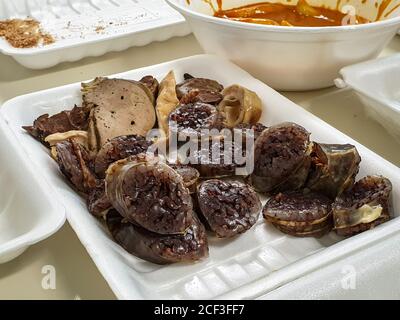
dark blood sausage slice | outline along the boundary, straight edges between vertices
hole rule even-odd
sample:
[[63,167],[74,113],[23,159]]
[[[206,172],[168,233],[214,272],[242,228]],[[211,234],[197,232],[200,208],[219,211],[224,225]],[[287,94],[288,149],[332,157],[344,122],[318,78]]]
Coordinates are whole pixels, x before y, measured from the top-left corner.
[[302,189],[306,183],[307,179],[309,175],[311,164],[311,159],[310,154],[312,149],[310,144],[310,147],[307,152],[304,160],[294,172],[285,180],[274,188],[274,193],[289,191],[294,191]]
[[166,164],[154,158],[141,154],[117,162],[110,166],[107,172],[106,181],[106,193],[112,205],[116,209],[128,220],[150,231],[161,234],[183,234],[192,222],[192,211],[193,205],[189,191],[185,186],[182,177],[174,170]]
[[61,133],[74,130],[87,130],[88,126],[88,121],[90,109],[85,107],[80,107],[74,106],[73,110],[63,111],[52,116],[45,114],[41,116],[35,120],[32,126],[24,126],[23,128],[32,136],[38,140],[45,144],[44,140],[48,136],[55,133]]
[[392,184],[388,179],[380,176],[368,176],[358,181],[351,189],[346,191],[336,199],[333,205],[333,211],[335,231],[340,235],[345,236],[351,236],[370,229],[391,219],[392,213],[392,205],[391,200]]
[[99,177],[104,178],[106,170],[108,169],[109,165],[116,161],[135,155],[142,153],[145,153],[152,144],[152,142],[146,140],[144,137],[136,135],[129,135],[127,136],[120,136],[112,139],[101,148],[98,153],[95,159],[95,172]]
[[216,105],[223,99],[221,92],[223,90],[223,86],[214,80],[199,78],[192,77],[191,75],[185,74],[184,76],[185,80],[181,83],[177,84],[176,89],[178,99],[183,103],[188,104],[186,103],[201,102]]
[[200,174],[197,169],[194,168],[187,165],[177,164],[168,164],[169,166],[175,170],[178,174],[182,176],[185,187],[188,188],[189,192],[192,194],[196,192],[197,190],[197,183],[199,179],[200,175]]
[[255,141],[267,127],[261,123],[251,124],[242,123],[240,124],[234,128],[234,131],[236,131],[242,134],[242,137],[245,142],[247,135],[250,129],[253,133],[254,139]]
[[[242,141],[242,147],[245,153],[246,152],[248,156],[253,155],[255,142],[262,132],[268,128],[261,123],[251,124],[244,124],[242,123],[232,129],[232,133],[234,141]],[[252,172],[250,167],[250,173]]]
[[245,232],[251,228],[257,221],[262,207],[260,200],[256,192],[249,186],[243,183],[234,181],[209,180],[202,183],[199,187],[198,194],[198,204],[200,211],[210,228],[218,237],[223,238],[232,237]]
[[89,154],[85,148],[72,139],[65,141],[56,144],[57,162],[61,171],[68,180],[70,181],[77,191],[87,194],[90,190],[96,186],[96,178],[91,169],[90,162],[91,160]]
[[236,169],[245,166],[245,164],[241,164],[236,155],[237,154],[245,158],[247,152],[243,149],[241,144],[238,144],[233,141],[226,141],[222,138],[218,138],[207,141],[204,150],[199,142],[198,150],[191,150],[189,154],[189,159],[190,165],[197,169],[200,173],[201,178],[215,178],[226,177],[236,175]]
[[183,134],[189,137],[194,136],[198,136],[201,132],[202,129],[210,129],[218,127],[218,123],[219,119],[218,114],[216,107],[208,104],[200,103],[193,103],[195,104],[190,104],[178,106],[169,116],[169,123],[170,131],[176,133]]
[[272,197],[266,204],[263,210],[264,218],[282,232],[299,237],[320,237],[329,232],[333,228],[332,219],[331,200],[325,196],[313,193],[291,192],[280,193]]
[[96,187],[91,189],[88,194],[87,203],[88,209],[91,214],[97,217],[101,217],[109,211],[112,207],[112,206],[106,194],[105,189],[105,184],[104,180],[98,180]]
[[123,222],[123,217],[115,210],[111,210],[107,215],[106,220],[108,228],[115,241],[123,247],[128,252],[144,260],[158,264],[167,264],[179,262],[193,262],[208,257],[208,245],[207,238],[204,226],[195,218],[184,234],[178,235],[161,235],[151,232],[127,222]]
[[[272,191],[277,187],[289,179],[305,162],[309,156],[310,150],[310,146],[309,133],[302,127],[294,123],[283,123],[264,130],[255,143],[254,152],[254,170],[249,178],[249,182],[254,186],[257,191],[267,193]],[[306,177],[303,177],[305,182]]]
[[138,81],[142,83],[150,90],[150,91],[153,95],[155,100],[157,98],[158,94],[159,86],[159,82],[153,76],[149,75],[144,77]]
[[320,193],[322,193],[333,199],[344,191],[352,187],[355,181],[356,176],[358,173],[361,160],[360,156],[355,146],[348,144],[341,145],[337,144],[328,144],[314,143],[312,155],[311,154],[312,164],[309,178],[306,186],[311,190]]

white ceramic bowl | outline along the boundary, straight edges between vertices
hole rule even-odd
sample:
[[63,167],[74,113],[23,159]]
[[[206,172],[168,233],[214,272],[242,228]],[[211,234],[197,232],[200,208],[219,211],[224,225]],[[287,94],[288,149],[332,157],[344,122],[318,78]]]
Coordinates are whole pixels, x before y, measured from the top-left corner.
[[[213,12],[209,4],[202,0],[166,0],[170,5],[181,13],[188,21],[194,34],[206,52],[219,55],[231,60],[258,78],[274,88],[280,90],[309,90],[332,86],[333,82],[342,67],[376,57],[399,29],[400,23],[400,8],[390,11],[400,4],[400,0],[393,0],[384,11],[383,16],[390,12],[385,20],[362,25],[331,27],[288,27],[261,25],[233,21],[212,17]],[[355,8],[358,15],[374,21],[382,0],[378,0],[378,7],[375,6],[375,1],[352,0],[348,1],[332,0],[308,0],[311,5],[323,5],[330,8],[336,8],[338,2],[342,4],[341,8],[346,5],[351,5]],[[261,2],[266,0],[223,0],[223,9],[231,8],[252,3]],[[217,0],[210,1],[217,8]],[[285,2],[285,0],[271,0],[275,2]],[[297,0],[290,2],[295,5]]]

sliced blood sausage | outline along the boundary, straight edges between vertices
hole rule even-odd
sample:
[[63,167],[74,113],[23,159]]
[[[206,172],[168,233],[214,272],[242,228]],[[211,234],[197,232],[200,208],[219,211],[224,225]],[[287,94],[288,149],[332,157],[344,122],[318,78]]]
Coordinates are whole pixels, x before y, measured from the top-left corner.
[[392,204],[391,200],[392,184],[388,179],[380,176],[367,176],[356,183],[353,187],[337,197],[333,205],[334,226],[337,233],[344,236],[350,236],[373,228],[378,225],[391,219],[392,215]]
[[112,207],[112,206],[106,194],[105,189],[105,184],[104,180],[98,180],[98,181],[95,188],[92,188],[89,192],[87,200],[87,204],[89,212],[93,215],[97,217],[101,217],[105,215]]
[[183,179],[176,171],[156,158],[150,157],[142,154],[116,162],[109,167],[106,177],[106,193],[113,207],[119,211],[121,215],[129,221],[138,225],[150,231],[161,234],[183,234],[192,222],[192,210],[193,206],[189,190],[185,187]]
[[270,198],[263,210],[264,218],[282,232],[295,236],[302,237],[320,237],[330,231],[333,227],[332,220],[331,200],[325,196],[314,193],[292,192],[280,193]]
[[249,186],[243,183],[234,181],[223,181],[214,179],[203,182],[199,187],[197,196],[199,209],[211,230],[219,237],[223,238],[230,237],[243,233],[250,229],[257,221],[262,207],[260,200],[256,192]]
[[266,193],[270,192],[278,186],[288,180],[304,163],[310,152],[310,146],[309,133],[302,127],[294,123],[283,123],[264,130],[255,143],[254,152],[254,172],[249,176],[249,181],[255,188],[258,191]]
[[238,131],[242,134],[243,140],[245,140],[250,129],[251,132],[252,131],[254,138],[255,141],[267,127],[264,125],[260,123],[252,124],[242,123],[237,126],[233,129]]
[[111,210],[108,214],[106,218],[108,228],[115,241],[130,253],[144,260],[158,264],[166,264],[178,262],[193,262],[208,257],[208,245],[207,238],[204,226],[195,217],[184,234],[176,235],[162,235],[150,232],[140,227],[123,220],[123,217],[115,210]]
[[144,137],[136,135],[128,135],[126,136],[120,136],[112,139],[104,145],[99,151],[95,159],[95,172],[99,177],[104,178],[106,170],[108,169],[109,165],[116,161],[135,155],[142,153],[145,153],[152,144],[152,141],[147,141]]
[[187,165],[177,164],[169,164],[169,166],[175,170],[183,179],[184,184],[186,188],[188,188],[189,192],[192,194],[196,192],[197,183],[199,179],[200,175],[200,174],[197,169]]
[[245,166],[236,158],[239,154],[243,159],[246,155],[246,150],[243,149],[242,145],[230,140],[225,141],[223,137],[219,137],[205,141],[204,145],[199,144],[197,150],[190,150],[189,159],[190,165],[197,169],[199,171],[202,178],[216,178],[232,176],[236,174],[236,169]]
[[309,173],[311,165],[311,157],[309,156],[311,152],[311,147],[310,147],[303,162],[299,166],[288,178],[279,184],[274,188],[273,193],[276,193],[288,191],[294,191],[302,189],[306,183]]
[[201,134],[201,130],[207,129],[209,130],[218,127],[219,116],[216,107],[211,105],[197,102],[199,103],[183,105],[177,107],[169,116],[169,125],[170,131],[178,134],[183,134],[189,137],[195,137]]
[[71,139],[56,144],[57,163],[58,163],[60,170],[66,178],[70,181],[77,191],[87,194],[92,188],[96,187],[96,177],[92,171],[90,163],[91,159],[87,150],[83,146]]

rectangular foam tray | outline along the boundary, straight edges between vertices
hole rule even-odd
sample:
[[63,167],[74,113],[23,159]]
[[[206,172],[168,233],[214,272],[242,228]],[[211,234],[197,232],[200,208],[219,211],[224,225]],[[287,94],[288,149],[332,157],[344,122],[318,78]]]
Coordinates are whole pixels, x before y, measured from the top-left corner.
[[138,80],[145,75],[152,75],[161,80],[170,70],[174,70],[179,82],[186,72],[198,77],[205,77],[215,79],[224,85],[240,84],[256,92],[263,101],[263,113],[261,122],[270,125],[286,121],[293,121],[303,126],[312,133],[311,140],[327,143],[348,143],[356,145],[362,159],[359,177],[371,174],[381,174],[391,179],[394,189],[393,196],[396,218],[374,229],[348,239],[341,238],[332,232],[320,239],[310,238],[296,238],[283,234],[262,219],[248,232],[234,239],[221,240],[210,238],[210,257],[202,262],[191,264],[179,264],[160,266],[142,260],[128,253],[112,240],[104,226],[88,213],[84,199],[72,190],[59,171],[56,163],[49,157],[48,150],[21,129],[22,125],[31,124],[35,118],[44,113],[54,114],[81,102],[80,83],[42,91],[15,98],[5,103],[0,111],[1,116],[5,118],[16,137],[14,148],[21,148],[29,155],[22,160],[32,166],[46,178],[53,189],[57,191],[59,201],[67,208],[67,218],[83,244],[116,295],[122,299],[193,299],[226,298],[253,299],[346,256],[366,248],[380,240],[389,237],[400,228],[400,220],[396,217],[400,211],[400,169],[358,143],[292,102],[230,62],[214,56],[201,55],[114,75],[114,77]]
[[0,20],[31,17],[40,21],[43,29],[53,35],[56,41],[50,45],[31,48],[14,48],[5,40],[0,38],[0,52],[11,56],[24,66],[33,69],[41,69],[51,67],[62,62],[71,61],[76,61],[89,56],[99,56],[112,51],[121,51],[133,46],[143,46],[155,41],[163,41],[175,36],[183,36],[189,34],[190,30],[184,18],[177,12],[167,5],[164,0],[12,0],[0,0]]

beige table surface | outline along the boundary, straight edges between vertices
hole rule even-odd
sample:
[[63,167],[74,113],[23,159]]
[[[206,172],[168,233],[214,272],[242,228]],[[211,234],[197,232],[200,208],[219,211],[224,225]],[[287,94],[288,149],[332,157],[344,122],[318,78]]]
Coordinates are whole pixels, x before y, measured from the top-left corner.
[[[111,299],[115,297],[67,222],[60,231],[48,239],[32,247],[15,260],[0,266],[0,299]],[[201,53],[201,48],[192,35],[181,38],[175,38],[165,42],[152,44],[142,48],[132,48],[120,53],[112,53],[96,58],[88,58],[75,63],[65,63],[47,70],[33,71],[18,65],[12,58],[0,55],[0,104],[11,98],[23,94],[92,78],[96,76],[112,74]],[[290,99],[395,164],[400,167],[400,144],[391,137],[380,124],[365,115],[365,107],[351,91],[331,88],[323,90],[302,93],[298,92],[283,93]],[[44,290],[41,285],[43,277],[42,268],[47,265],[55,266],[56,273],[56,290]],[[395,37],[381,55],[389,55],[400,51],[400,37]]]

